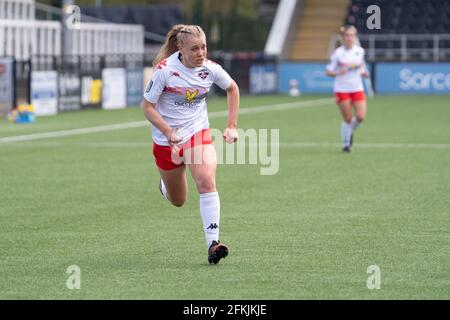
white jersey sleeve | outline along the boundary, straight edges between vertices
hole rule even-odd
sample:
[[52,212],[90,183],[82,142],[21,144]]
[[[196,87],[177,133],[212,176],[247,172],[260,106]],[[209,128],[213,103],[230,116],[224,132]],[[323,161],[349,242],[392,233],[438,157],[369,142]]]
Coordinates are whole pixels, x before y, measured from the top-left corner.
[[157,69],[154,73],[151,80],[148,85],[146,89],[144,94],[144,98],[151,103],[156,104],[158,101],[166,86],[166,75],[164,71],[164,69]]
[[327,66],[326,69],[333,72],[337,71],[338,65],[338,60],[336,52],[336,50],[335,50],[330,57],[330,62]]
[[229,88],[231,84],[232,80],[228,73],[218,64],[214,62],[210,61],[208,61],[208,63],[207,67],[212,71],[213,75],[213,82],[217,85],[222,89],[225,90]]

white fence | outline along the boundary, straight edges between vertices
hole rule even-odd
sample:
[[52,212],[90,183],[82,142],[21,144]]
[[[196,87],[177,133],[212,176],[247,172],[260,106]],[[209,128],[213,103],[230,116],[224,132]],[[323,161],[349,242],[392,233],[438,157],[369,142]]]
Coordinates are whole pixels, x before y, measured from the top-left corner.
[[[144,54],[144,28],[140,25],[112,24],[104,23],[81,23],[79,29],[70,29],[66,36],[71,39],[71,43],[66,54],[83,55],[129,54]],[[60,56],[62,52],[62,30],[60,22],[34,20],[30,21],[24,20],[6,20],[2,19],[0,22],[0,56],[13,56],[18,61],[24,61],[29,60],[32,55],[45,55]]]
[[0,20],[0,56],[12,56],[18,61],[24,61],[30,59],[30,55],[55,55],[57,56],[61,54],[61,27],[60,23],[51,21],[44,21],[8,20]]
[[144,27],[140,25],[114,24],[108,23],[81,23],[80,29],[69,29],[71,43],[70,50],[71,54],[80,55],[96,55],[119,54],[144,54]]
[[35,20],[35,4],[34,0],[0,0],[0,20],[7,19]]

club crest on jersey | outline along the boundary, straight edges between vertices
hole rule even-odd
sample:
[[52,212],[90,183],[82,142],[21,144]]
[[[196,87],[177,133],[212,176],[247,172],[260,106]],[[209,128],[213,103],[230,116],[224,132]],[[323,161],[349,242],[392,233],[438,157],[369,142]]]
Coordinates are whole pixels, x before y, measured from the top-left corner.
[[207,70],[208,69],[205,69],[201,70],[198,74],[198,75],[202,80],[204,80],[208,77],[209,73]]

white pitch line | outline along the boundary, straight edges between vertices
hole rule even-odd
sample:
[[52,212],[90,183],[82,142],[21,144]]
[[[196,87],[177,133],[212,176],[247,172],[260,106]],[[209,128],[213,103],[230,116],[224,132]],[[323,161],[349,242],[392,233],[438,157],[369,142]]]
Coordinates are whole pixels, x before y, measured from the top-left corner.
[[[450,144],[436,144],[414,143],[355,143],[354,146],[356,148],[380,148],[403,149],[450,149]],[[333,143],[329,142],[325,143],[311,142],[293,142],[291,143],[280,143],[280,147],[302,148],[317,147],[327,148],[334,147],[342,147],[342,143]]]
[[[152,143],[151,140],[147,142],[68,142],[45,142],[29,144],[22,144],[16,146],[28,146],[32,147],[37,145],[44,147],[78,146],[82,147],[97,148],[151,148]],[[355,143],[353,148],[368,149],[423,149],[446,150],[450,150],[450,144],[435,144],[413,143]],[[329,148],[338,149],[342,147],[342,144],[337,142],[281,142],[277,145],[281,148]],[[270,146],[270,145],[263,143],[249,143],[245,145],[251,148],[258,148]]]
[[[20,142],[36,140],[49,138],[62,137],[93,133],[132,128],[144,127],[151,124],[147,121],[137,121],[135,122],[130,122],[92,127],[49,132],[15,136],[0,138],[0,144],[5,143]],[[244,108],[240,109],[239,115],[250,114],[265,112],[304,108],[316,106],[321,106],[333,103],[333,100],[329,98],[318,99],[306,101],[278,104]],[[215,118],[226,117],[228,114],[228,110],[209,113],[209,118]]]
[[149,123],[146,121],[140,121],[136,122],[131,122],[100,126],[95,127],[72,129],[68,130],[48,132],[40,133],[25,135],[15,136],[0,138],[0,144],[3,143],[20,142],[36,140],[48,138],[61,137],[71,136],[92,133],[132,128],[141,127],[146,125]]

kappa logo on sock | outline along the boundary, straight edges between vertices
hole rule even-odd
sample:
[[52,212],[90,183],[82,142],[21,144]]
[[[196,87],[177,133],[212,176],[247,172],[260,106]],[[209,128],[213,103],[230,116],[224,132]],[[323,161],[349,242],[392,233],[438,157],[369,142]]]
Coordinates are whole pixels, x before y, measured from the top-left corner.
[[215,223],[210,223],[212,224],[205,229],[217,229],[218,227],[219,226]]

